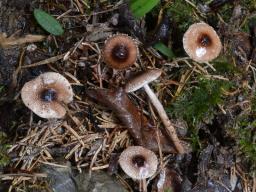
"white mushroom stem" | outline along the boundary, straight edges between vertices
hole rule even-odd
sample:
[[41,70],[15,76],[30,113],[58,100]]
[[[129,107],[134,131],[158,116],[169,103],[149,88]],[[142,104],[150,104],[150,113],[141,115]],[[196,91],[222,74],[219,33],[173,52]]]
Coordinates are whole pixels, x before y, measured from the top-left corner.
[[155,94],[148,85],[149,84],[146,84],[143,86],[147,94],[150,99],[151,102],[157,111],[166,129],[168,134],[171,138],[176,148],[179,153],[184,153],[184,149],[178,137],[175,129],[170,121],[166,112],[161,103]]
[[140,191],[145,192],[147,192],[147,184],[146,179],[142,179],[141,181],[140,179],[140,185],[142,185],[142,190]]

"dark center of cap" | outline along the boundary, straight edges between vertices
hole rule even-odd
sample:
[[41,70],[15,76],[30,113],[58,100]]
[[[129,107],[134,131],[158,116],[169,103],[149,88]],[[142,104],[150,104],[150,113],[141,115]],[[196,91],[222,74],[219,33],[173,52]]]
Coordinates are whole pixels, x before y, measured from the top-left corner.
[[51,88],[47,89],[45,89],[41,92],[41,96],[40,94],[42,100],[45,102],[50,102],[56,100],[57,100],[57,94],[56,90],[55,90]]
[[212,43],[212,41],[210,37],[208,36],[210,35],[204,34],[203,34],[199,36],[198,40],[198,44],[202,47],[209,47]]
[[132,158],[132,163],[138,167],[143,167],[145,163],[145,157],[141,155],[137,155]]
[[119,44],[115,46],[112,51],[112,56],[115,60],[122,61],[126,60],[127,59],[129,55],[129,51],[127,47],[128,46],[126,46],[123,44]]

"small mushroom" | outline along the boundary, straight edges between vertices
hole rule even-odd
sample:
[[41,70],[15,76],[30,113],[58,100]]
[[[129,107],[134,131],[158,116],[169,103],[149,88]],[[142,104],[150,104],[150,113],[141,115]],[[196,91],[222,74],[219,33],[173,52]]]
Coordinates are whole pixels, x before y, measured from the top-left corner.
[[189,56],[190,57],[194,60],[198,62],[206,62],[210,61],[214,59],[220,54],[222,47],[222,45],[219,37],[214,29],[206,23],[200,22],[201,23],[196,23],[190,26],[188,30],[185,33],[183,37],[183,45],[184,49]]
[[118,34],[111,37],[106,40],[105,45],[103,49],[103,58],[106,64],[115,69],[124,69],[129,67],[133,65],[137,59],[138,51],[137,45],[133,39],[127,35],[123,34]]
[[65,107],[62,105],[69,103],[73,100],[73,92],[70,84],[67,79],[58,73],[52,72],[47,72],[40,75],[34,79],[26,83],[23,87],[21,91],[21,97],[25,105],[37,115],[43,118],[61,118],[65,115],[66,111]]
[[142,74],[136,77],[128,82],[125,87],[125,91],[129,93],[137,90],[143,87],[147,94],[150,100],[157,111],[166,129],[168,134],[171,138],[176,148],[179,153],[184,153],[184,149],[178,137],[175,129],[169,119],[168,116],[161,103],[155,94],[147,84],[156,79],[161,75],[162,71],[159,69],[151,69],[153,70],[148,70]]
[[130,146],[122,152],[119,158],[119,163],[123,171],[129,176],[134,179],[138,180],[142,180],[150,177],[156,172],[158,164],[158,160],[157,157],[154,152],[143,147],[139,146]]

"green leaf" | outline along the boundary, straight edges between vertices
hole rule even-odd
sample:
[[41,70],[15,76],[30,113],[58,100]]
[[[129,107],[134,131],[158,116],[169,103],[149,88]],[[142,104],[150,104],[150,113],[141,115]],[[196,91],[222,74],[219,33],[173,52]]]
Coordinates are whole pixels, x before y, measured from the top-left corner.
[[156,49],[164,55],[168,57],[170,59],[174,58],[175,56],[171,49],[167,47],[167,46],[160,42],[158,43],[156,43],[153,47]]
[[35,9],[34,12],[34,16],[37,21],[41,27],[51,34],[56,35],[61,35],[65,32],[64,31],[60,23],[53,17],[44,11],[40,9]]
[[129,6],[130,9],[133,15],[137,18],[138,18],[142,17],[152,9],[158,4],[160,0],[131,0]]

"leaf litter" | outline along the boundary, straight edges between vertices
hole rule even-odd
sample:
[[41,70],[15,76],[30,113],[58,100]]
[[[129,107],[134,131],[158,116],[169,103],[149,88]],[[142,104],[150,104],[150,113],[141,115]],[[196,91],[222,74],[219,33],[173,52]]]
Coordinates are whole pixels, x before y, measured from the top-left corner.
[[[110,161],[114,155],[118,156],[124,149],[131,145],[142,145],[155,151],[160,160],[159,170],[156,175],[148,180],[148,191],[208,191],[212,190],[225,191],[255,191],[256,187],[255,175],[253,171],[254,166],[250,159],[256,154],[251,145],[251,141],[247,136],[254,137],[255,127],[253,120],[255,111],[247,103],[253,104],[255,77],[254,44],[247,45],[248,38],[255,35],[250,35],[246,29],[247,18],[253,17],[255,10],[246,7],[246,3],[238,3],[231,1],[213,1],[209,4],[202,4],[209,7],[206,12],[202,11],[199,5],[192,1],[175,1],[165,6],[165,2],[161,2],[154,11],[141,20],[135,20],[125,5],[120,2],[101,2],[97,8],[93,2],[79,1],[72,1],[71,9],[68,4],[42,3],[39,7],[58,17],[66,32],[61,37],[49,36],[30,54],[26,51],[20,55],[14,88],[10,99],[5,92],[1,92],[0,103],[1,111],[6,109],[5,101],[15,103],[14,114],[18,114],[18,118],[8,120],[13,122],[11,129],[7,134],[11,137],[7,152],[11,159],[10,165],[0,168],[2,182],[10,185],[9,192],[14,189],[21,190],[38,189],[42,191],[49,186],[43,178],[47,175],[41,172],[40,166],[45,165],[68,168],[66,162],[71,162],[71,167],[78,173],[87,170],[93,175],[94,171],[112,169],[119,181],[127,190],[134,191],[138,190],[137,183],[128,178],[118,169],[117,160]],[[68,106],[65,119],[56,121],[39,119],[21,104],[19,97],[19,91],[23,84],[44,71],[53,71],[61,73],[70,80],[75,93],[75,101]],[[216,62],[211,62],[204,65],[194,62],[182,53],[179,36],[173,39],[174,34],[182,33],[188,24],[182,20],[185,14],[180,16],[176,11],[181,8],[192,15],[187,22],[205,19],[217,27],[222,36],[225,59],[219,62],[227,62],[219,73]],[[171,143],[166,136],[159,119],[143,91],[138,91],[129,95],[123,92],[121,87],[135,74],[150,68],[161,68],[164,72],[159,81],[152,85],[173,121],[180,119],[185,120],[188,127],[188,133],[182,137],[186,143],[192,144],[194,152],[183,155],[176,154]],[[109,68],[102,62],[101,51],[105,38],[118,32],[131,34],[139,43],[140,55],[136,64],[125,71],[116,71]],[[164,7],[171,13],[170,22],[178,25],[172,25],[169,39],[161,38],[166,46],[171,49],[176,58],[169,59],[150,47],[142,46],[147,41],[149,30],[156,34],[151,35],[157,43],[159,37],[157,30],[152,28],[149,16],[161,23],[161,14],[157,17]],[[209,98],[199,91],[209,91],[212,87],[211,82],[216,80],[224,83],[229,81],[233,84],[229,89],[225,89],[214,94],[208,92]],[[190,103],[185,99],[198,95],[202,97],[210,110],[203,108],[203,118],[194,120],[196,109],[201,106],[200,100]],[[1,129],[6,130],[6,126],[1,119],[0,124]],[[199,86],[202,79],[205,83],[204,88]],[[45,34],[38,27],[39,34]],[[24,34],[31,34],[30,31],[24,31]],[[16,43],[23,48],[24,44]],[[207,18],[214,15],[213,20]],[[241,10],[238,16],[234,14]],[[226,68],[227,64],[234,66]],[[32,43],[27,40],[23,43]],[[234,13],[229,16],[234,8]],[[117,18],[117,22],[112,21]],[[249,158],[244,160],[244,156]]]

